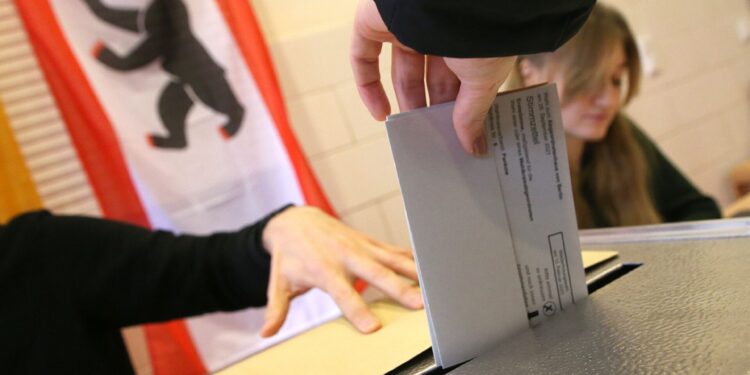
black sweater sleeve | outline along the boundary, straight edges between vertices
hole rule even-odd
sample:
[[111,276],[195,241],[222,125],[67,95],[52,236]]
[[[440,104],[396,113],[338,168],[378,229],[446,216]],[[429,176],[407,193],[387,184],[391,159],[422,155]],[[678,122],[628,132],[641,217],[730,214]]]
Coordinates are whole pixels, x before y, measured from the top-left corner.
[[704,220],[720,218],[721,214],[719,207],[713,199],[701,193],[669,160],[658,148],[641,130],[634,126],[635,136],[643,151],[649,166],[650,187],[657,210],[665,222],[675,222],[697,220]]
[[386,25],[400,42],[424,54],[454,57],[494,57],[554,51],[575,34],[585,21],[593,7],[596,0],[389,0],[374,0]]
[[[74,305],[85,318],[120,327],[148,322],[162,321],[221,310],[233,310],[265,304],[270,258],[262,246],[262,232],[266,223],[277,211],[259,222],[236,232],[215,234],[208,236],[175,235],[164,231],[153,231],[121,223],[85,217],[53,216],[46,212],[37,212],[19,216],[4,227],[0,227],[0,268],[3,278],[15,278],[18,285],[24,284],[23,278],[36,278],[35,283],[55,289],[55,299],[65,300]],[[46,301],[39,301],[40,308]]]

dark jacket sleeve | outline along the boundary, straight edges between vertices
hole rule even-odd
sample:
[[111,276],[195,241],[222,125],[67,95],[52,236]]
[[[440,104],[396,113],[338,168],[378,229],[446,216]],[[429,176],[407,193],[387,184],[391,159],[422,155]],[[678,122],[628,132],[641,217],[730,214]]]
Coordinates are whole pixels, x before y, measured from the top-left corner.
[[163,231],[153,231],[121,223],[85,217],[55,216],[44,211],[19,216],[4,228],[0,227],[0,241],[5,248],[0,250],[0,268],[10,269],[16,277],[32,277],[48,279],[50,288],[56,289],[56,295],[76,306],[84,318],[119,327],[148,322],[163,321],[211,312],[233,310],[265,304],[271,256],[262,247],[262,230],[272,214],[255,224],[236,232],[215,234],[208,236],[176,235]]
[[675,222],[697,220],[704,220],[720,218],[721,214],[719,207],[713,199],[703,194],[682,174],[644,133],[634,126],[636,138],[644,152],[649,168],[650,186],[657,210],[665,222]]
[[374,0],[386,25],[401,43],[425,54],[454,57],[497,57],[553,51],[573,36],[583,24],[595,4],[593,0],[390,0]]

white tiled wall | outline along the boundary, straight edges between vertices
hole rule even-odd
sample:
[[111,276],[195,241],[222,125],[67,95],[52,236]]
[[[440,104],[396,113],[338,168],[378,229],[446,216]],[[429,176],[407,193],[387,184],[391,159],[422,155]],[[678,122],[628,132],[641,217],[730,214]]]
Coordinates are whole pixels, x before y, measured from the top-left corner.
[[[357,0],[251,0],[269,42],[295,130],[328,196],[345,221],[375,237],[405,246],[409,243],[401,199],[383,126],[372,119],[358,98],[348,63],[348,47],[352,16]],[[625,13],[639,37],[647,39],[659,73],[651,77],[646,77],[641,95],[632,103],[629,112],[675,162],[700,187],[726,204],[731,200],[726,178],[728,170],[739,160],[750,157],[750,42],[741,43],[736,32],[738,22],[750,22],[750,2],[746,0],[609,0]],[[384,73],[389,69],[387,56],[381,67]]]
[[[357,2],[353,0],[257,0],[251,2],[260,20],[273,57],[293,126],[302,147],[334,207],[344,221],[378,239],[408,246],[409,242],[401,198],[384,126],[371,117],[359,99],[349,65],[348,50],[352,18]],[[388,48],[381,68],[385,77],[389,67]],[[387,92],[392,93],[391,83],[385,82]]]
[[721,205],[727,205],[733,198],[728,182],[728,171],[739,161],[750,157],[750,40],[742,42],[737,33],[741,23],[750,26],[750,1],[746,0],[607,0],[625,13],[639,39],[647,39],[658,70],[657,75],[645,77],[643,92],[631,105],[629,112],[684,172],[702,189],[717,198]]

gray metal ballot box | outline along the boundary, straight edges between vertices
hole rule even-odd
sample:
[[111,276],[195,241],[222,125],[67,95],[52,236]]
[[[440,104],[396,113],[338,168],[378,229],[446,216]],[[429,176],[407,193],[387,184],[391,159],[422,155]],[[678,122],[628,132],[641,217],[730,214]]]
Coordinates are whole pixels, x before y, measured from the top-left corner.
[[734,219],[607,230],[583,231],[581,237],[584,250],[616,250],[620,255],[586,272],[590,295],[587,299],[532,328],[499,343],[494,348],[472,360],[451,369],[436,368],[430,351],[425,352],[390,372],[394,374],[541,374],[735,374],[750,375],[750,219]]

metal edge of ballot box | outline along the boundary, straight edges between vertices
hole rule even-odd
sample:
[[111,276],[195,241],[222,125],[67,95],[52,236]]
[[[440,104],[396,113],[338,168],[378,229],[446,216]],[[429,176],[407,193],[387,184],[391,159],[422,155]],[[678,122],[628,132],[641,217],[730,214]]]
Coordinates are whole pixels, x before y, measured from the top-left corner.
[[619,251],[619,256],[586,271],[587,283],[591,295],[587,299],[546,321],[497,344],[494,348],[474,359],[452,368],[444,369],[436,366],[430,348],[393,370],[389,374],[569,374],[598,373],[606,374],[671,373],[750,374],[750,218],[586,231],[580,232],[583,250],[605,249]]

